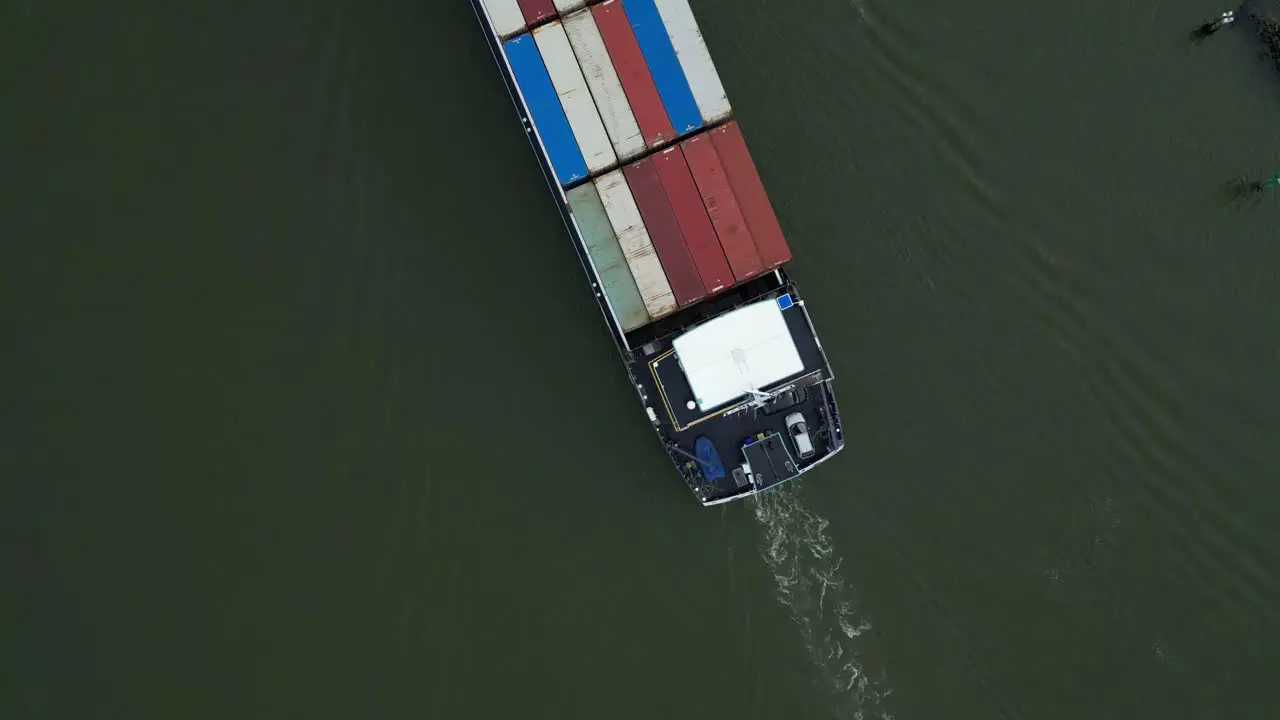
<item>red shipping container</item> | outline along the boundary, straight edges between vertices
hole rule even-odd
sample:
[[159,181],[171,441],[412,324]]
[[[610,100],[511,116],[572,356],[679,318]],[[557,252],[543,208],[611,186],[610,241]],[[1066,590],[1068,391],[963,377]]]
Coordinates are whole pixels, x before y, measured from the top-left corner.
[[646,158],[624,167],[623,172],[638,208],[652,244],[658,255],[677,303],[682,307],[695,303],[707,295],[692,257],[685,243],[675,216],[669,204],[652,160]]
[[607,0],[591,8],[600,33],[647,146],[653,149],[674,138],[675,133],[650,72],[621,3],[616,0]]
[[557,12],[552,0],[518,0],[518,4],[525,19],[528,25],[531,26],[544,20],[555,16]]
[[790,260],[792,256],[744,139],[736,121],[731,121],[708,132],[744,218],[765,270],[772,270]]
[[758,275],[762,272],[763,266],[735,197],[732,191],[717,153],[710,139],[703,133],[683,141],[680,146],[714,228],[721,247],[729,263],[736,281],[740,283]]
[[684,156],[679,146],[674,146],[651,156],[671,207],[707,292],[713,294],[734,284],[734,277],[716,235]]

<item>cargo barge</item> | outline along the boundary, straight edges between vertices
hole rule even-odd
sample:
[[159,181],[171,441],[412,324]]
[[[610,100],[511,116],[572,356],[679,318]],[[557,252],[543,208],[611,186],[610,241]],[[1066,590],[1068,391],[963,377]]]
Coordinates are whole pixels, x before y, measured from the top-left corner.
[[687,0],[471,0],[489,45],[646,416],[683,479],[703,506],[720,504],[768,490],[813,469],[839,452],[844,444],[830,366],[805,302],[784,267],[792,256]]

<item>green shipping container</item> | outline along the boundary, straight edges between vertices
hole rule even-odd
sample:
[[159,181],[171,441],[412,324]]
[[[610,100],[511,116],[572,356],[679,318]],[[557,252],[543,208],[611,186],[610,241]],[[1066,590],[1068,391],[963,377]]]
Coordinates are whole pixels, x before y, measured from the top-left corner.
[[586,183],[567,192],[570,208],[587,247],[592,262],[599,276],[608,302],[625,332],[643,325],[651,321],[643,301],[594,184]]

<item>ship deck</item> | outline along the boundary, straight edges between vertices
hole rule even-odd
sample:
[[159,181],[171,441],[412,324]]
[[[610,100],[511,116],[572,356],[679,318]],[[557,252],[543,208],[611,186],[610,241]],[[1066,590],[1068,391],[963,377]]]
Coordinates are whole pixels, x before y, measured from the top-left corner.
[[[693,392],[675,355],[674,349],[669,349],[648,362],[649,370],[663,401],[663,409],[672,427],[678,432],[683,432],[714,418],[731,413],[742,406],[743,402],[732,402],[727,405],[702,411],[695,406]],[[784,295],[789,306],[782,312],[805,368],[803,372],[794,377],[817,373],[827,366],[802,307],[791,303],[790,295]],[[789,378],[777,383],[785,386]]]
[[[691,488],[704,504],[713,504],[756,492],[792,479],[840,449],[844,445],[831,386],[831,371],[802,301],[797,301],[793,285],[766,296],[777,301],[803,364],[802,370],[759,389],[771,398],[760,402],[744,396],[718,407],[699,409],[689,382],[669,340],[647,346],[648,356],[632,365],[633,375],[653,416],[655,427]],[[803,460],[789,435],[784,418],[797,411],[804,417],[816,454]],[[709,480],[696,459],[695,444],[701,436],[712,442],[726,470],[724,476]],[[753,477],[734,471],[745,463],[749,463]]]

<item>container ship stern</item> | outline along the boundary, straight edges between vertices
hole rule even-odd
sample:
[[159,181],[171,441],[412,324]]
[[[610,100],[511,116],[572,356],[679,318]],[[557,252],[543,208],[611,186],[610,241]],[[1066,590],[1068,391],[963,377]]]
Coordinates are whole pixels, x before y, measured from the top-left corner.
[[712,301],[693,320],[673,318],[674,334],[661,338],[636,337],[640,350],[623,355],[644,408],[667,453],[696,497],[705,506],[724,503],[773,488],[818,466],[843,448],[844,442],[831,369],[799,290],[780,269],[732,294]]
[[785,266],[791,254],[687,0],[470,0],[592,290],[647,418],[676,469],[700,503],[707,507],[767,491],[820,465],[844,448],[842,428],[833,388],[834,376],[805,303]]

